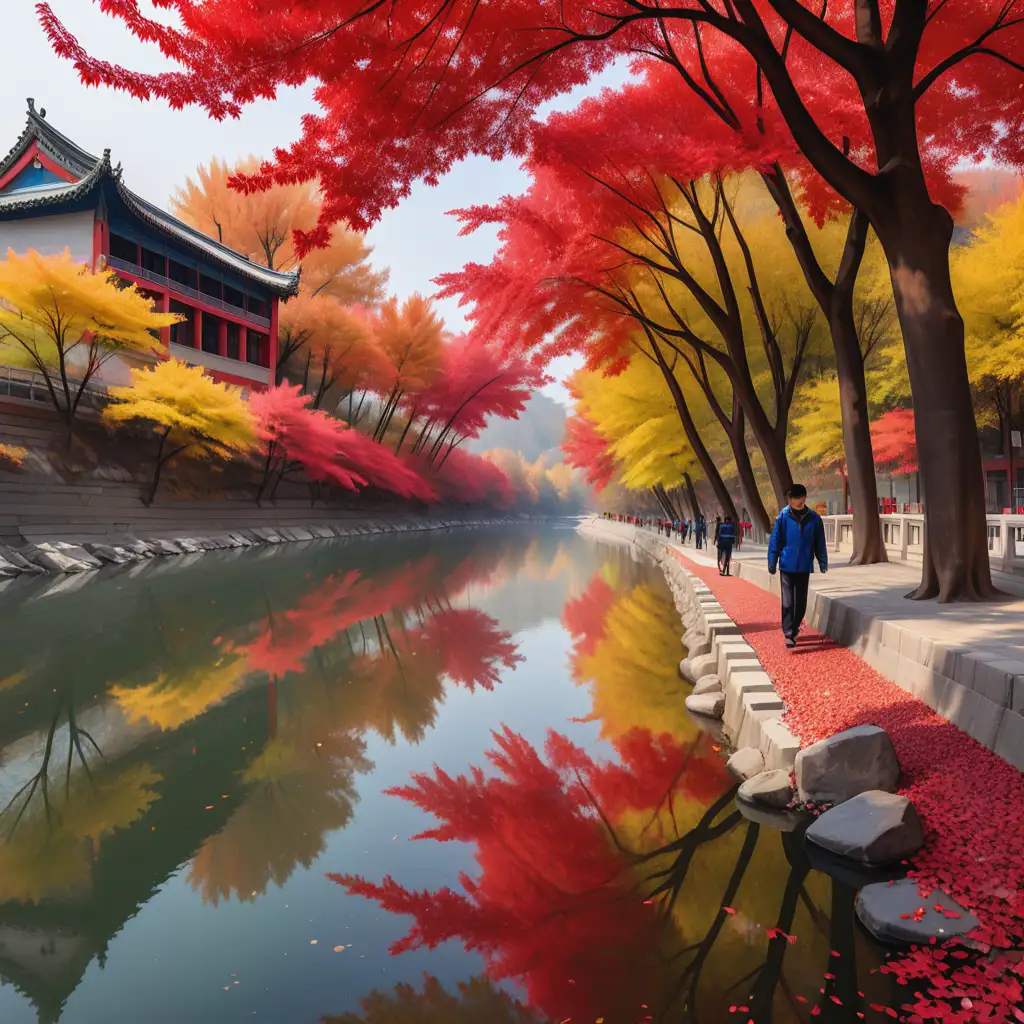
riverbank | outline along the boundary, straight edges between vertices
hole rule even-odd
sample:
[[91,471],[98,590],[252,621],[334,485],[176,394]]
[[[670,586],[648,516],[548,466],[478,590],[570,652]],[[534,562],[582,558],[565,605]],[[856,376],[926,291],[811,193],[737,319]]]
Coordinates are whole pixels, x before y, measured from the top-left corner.
[[0,591],[16,581],[43,575],[59,577],[55,585],[65,589],[73,585],[76,589],[107,567],[133,566],[166,559],[197,558],[209,551],[236,550],[293,543],[351,539],[366,536],[511,525],[531,521],[526,514],[512,515],[449,514],[444,516],[376,516],[360,519],[351,515],[342,521],[318,521],[299,526],[260,526],[213,533],[194,533],[182,530],[161,531],[158,535],[146,534],[146,539],[133,534],[111,533],[98,540],[49,539],[12,545],[0,545]]
[[[957,987],[974,999],[980,1015],[945,1019],[1011,1020],[1020,995],[1015,955],[1024,934],[1024,858],[1020,852],[1024,844],[1024,778],[1015,767],[907,689],[886,678],[856,653],[808,624],[795,651],[783,647],[778,596],[741,575],[722,577],[701,553],[682,550],[651,532],[592,518],[584,529],[616,537],[659,555],[663,565],[678,565],[700,602],[717,604],[753,654],[759,667],[769,678],[779,705],[771,712],[801,749],[844,730],[868,724],[883,728],[891,739],[902,771],[897,792],[911,801],[921,819],[925,844],[910,859],[909,875],[917,882],[923,906],[928,895],[941,888],[982,922],[970,936],[971,948],[987,955],[982,968],[954,967],[943,949],[922,949],[888,966],[905,977],[934,977],[938,989]],[[937,1017],[929,1011],[916,1019]]]

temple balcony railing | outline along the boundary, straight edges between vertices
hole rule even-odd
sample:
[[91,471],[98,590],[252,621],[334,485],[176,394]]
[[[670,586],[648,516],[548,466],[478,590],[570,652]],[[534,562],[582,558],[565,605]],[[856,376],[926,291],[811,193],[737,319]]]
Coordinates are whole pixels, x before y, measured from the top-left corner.
[[227,313],[250,324],[266,329],[270,329],[270,319],[259,315],[210,295],[163,275],[147,270],[139,265],[117,257],[109,256],[106,263],[113,269],[122,271],[137,278],[148,281],[176,295],[191,299]]

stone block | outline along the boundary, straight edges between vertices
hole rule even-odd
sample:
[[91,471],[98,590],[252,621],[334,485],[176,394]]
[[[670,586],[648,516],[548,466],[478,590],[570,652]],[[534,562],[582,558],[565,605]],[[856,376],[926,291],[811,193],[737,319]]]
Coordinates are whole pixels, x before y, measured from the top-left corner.
[[900,768],[892,742],[885,730],[873,725],[864,725],[848,729],[811,745],[800,752],[795,761],[795,778],[801,800],[805,802],[839,804],[867,791],[894,791],[899,778]]
[[682,678],[691,683],[695,683],[704,676],[714,674],[716,666],[716,660],[711,654],[690,658],[686,658],[681,661],[679,671]]
[[31,575],[39,575],[44,574],[45,570],[24,557],[22,553],[8,546],[0,545],[0,554],[6,562],[18,569],[21,573]]
[[294,540],[301,542],[309,541],[314,539],[313,533],[303,527],[292,527],[291,532]]
[[900,649],[901,639],[903,630],[900,626],[893,622],[888,620],[883,620],[882,624],[881,643],[898,653]]
[[919,664],[921,663],[921,647],[922,639],[920,635],[908,628],[904,628],[901,633],[899,651],[902,658],[906,658]]
[[1024,704],[1024,663],[1015,659],[999,658],[984,658],[976,667],[974,690],[992,701],[1017,711],[1021,711]]
[[800,743],[779,717],[761,721],[761,737],[758,746],[765,758],[766,770],[784,769],[788,770],[792,768],[800,749]]
[[721,679],[715,675],[706,675],[700,679],[694,684],[692,694],[700,694],[712,692],[724,692],[724,688]]
[[725,701],[724,694],[720,692],[686,696],[684,704],[687,710],[695,714],[714,719],[721,719],[723,714]]
[[907,798],[888,792],[872,790],[857,795],[824,813],[807,829],[806,839],[833,853],[869,866],[882,866],[910,857],[923,846],[923,832],[916,810]]
[[781,718],[785,710],[785,704],[774,690],[748,692],[742,696],[740,711],[740,721],[735,732],[735,745],[740,747],[760,745],[761,723],[770,718]]
[[789,771],[784,769],[776,769],[771,771],[763,771],[759,774],[747,778],[741,785],[737,793],[739,800],[779,809],[786,807],[793,800],[794,794]]
[[725,717],[726,724],[738,730],[742,714],[743,696],[748,693],[775,693],[771,678],[763,670],[759,672],[736,673],[725,680],[725,689],[727,701]]
[[735,675],[752,672],[762,672],[763,668],[759,660],[755,657],[751,658],[742,658],[730,660],[727,665],[727,670],[725,678],[726,682]]
[[1010,711],[1006,711],[1000,721],[996,739],[993,749],[996,754],[1020,770],[1024,772],[1024,715]]
[[[914,879],[905,878],[891,883],[875,883],[864,886],[857,894],[855,908],[858,917],[868,932],[882,943],[929,945],[933,942],[943,943],[957,935],[967,934],[978,926],[979,920],[941,890],[930,890],[927,899],[922,896]],[[915,913],[921,907],[926,908],[923,917]]]
[[734,661],[756,659],[756,655],[752,647],[747,643],[742,641],[735,643],[720,643],[715,651],[714,646],[712,652],[717,658],[717,673],[723,679],[728,678],[728,665]]
[[976,691],[970,690],[952,683],[952,698],[948,707],[948,713],[943,713],[944,717],[970,735],[978,742],[989,749],[995,748],[1000,723],[1006,711],[1003,706],[988,700]]
[[742,782],[764,773],[764,759],[759,749],[755,747],[744,747],[735,751],[727,761],[727,768],[734,777]]
[[909,693],[915,693],[917,688],[930,672],[917,662],[900,654],[898,661],[898,666],[894,681],[901,688]]
[[863,656],[865,661],[880,674],[891,681],[895,681],[899,674],[899,655],[898,651],[885,645],[880,644],[872,649],[870,648]]
[[731,619],[724,621],[716,621],[711,623],[708,628],[708,634],[713,646],[717,638],[737,636],[741,635],[740,627],[735,624]]

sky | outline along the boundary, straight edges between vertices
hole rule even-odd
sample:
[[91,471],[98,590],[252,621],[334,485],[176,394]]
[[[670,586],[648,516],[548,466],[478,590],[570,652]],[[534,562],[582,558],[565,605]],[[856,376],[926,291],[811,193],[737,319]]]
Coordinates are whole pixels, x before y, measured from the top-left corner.
[[[285,91],[276,100],[253,103],[238,120],[214,122],[198,109],[175,111],[162,101],[141,102],[125,94],[82,86],[72,65],[55,58],[36,20],[33,0],[2,0],[6,89],[0,105],[0,153],[12,146],[25,125],[26,97],[32,96],[54,126],[95,155],[109,147],[113,162],[123,164],[125,182],[133,191],[164,207],[177,186],[201,164],[216,156],[232,162],[250,154],[266,156],[273,145],[291,143],[300,133],[300,115],[314,107],[311,85]],[[376,264],[391,267],[390,289],[401,298],[415,291],[432,294],[431,279],[441,273],[457,270],[470,261],[488,263],[496,248],[496,230],[487,227],[465,238],[458,237],[459,224],[445,213],[453,208],[496,201],[501,196],[522,191],[529,180],[514,159],[497,163],[474,157],[459,165],[434,188],[419,184],[397,208],[387,212],[369,234]],[[103,15],[90,0],[52,0],[53,9],[95,56],[136,68],[155,70],[164,63],[156,49],[139,44],[113,19]],[[578,365],[571,357],[557,361],[550,369],[558,381],[544,389],[551,397],[568,404],[568,395],[560,381]],[[584,93],[625,80],[625,68],[613,68],[593,85],[558,102],[557,108],[572,106]],[[466,323],[454,299],[437,304],[451,330],[462,330]]]

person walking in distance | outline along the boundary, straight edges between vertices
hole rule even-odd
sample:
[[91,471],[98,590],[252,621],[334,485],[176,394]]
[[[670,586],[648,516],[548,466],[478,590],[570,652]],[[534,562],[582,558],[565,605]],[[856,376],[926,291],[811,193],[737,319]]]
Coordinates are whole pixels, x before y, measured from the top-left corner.
[[787,648],[795,647],[806,609],[810,575],[816,559],[822,573],[827,572],[827,548],[823,521],[819,515],[807,506],[807,491],[803,485],[793,484],[787,492],[788,505],[777,516],[770,539],[768,551],[768,567],[770,575],[781,571],[782,628]]
[[719,573],[723,576],[730,575],[730,566],[732,550],[736,537],[736,528],[731,516],[727,516],[716,526],[716,537]]

